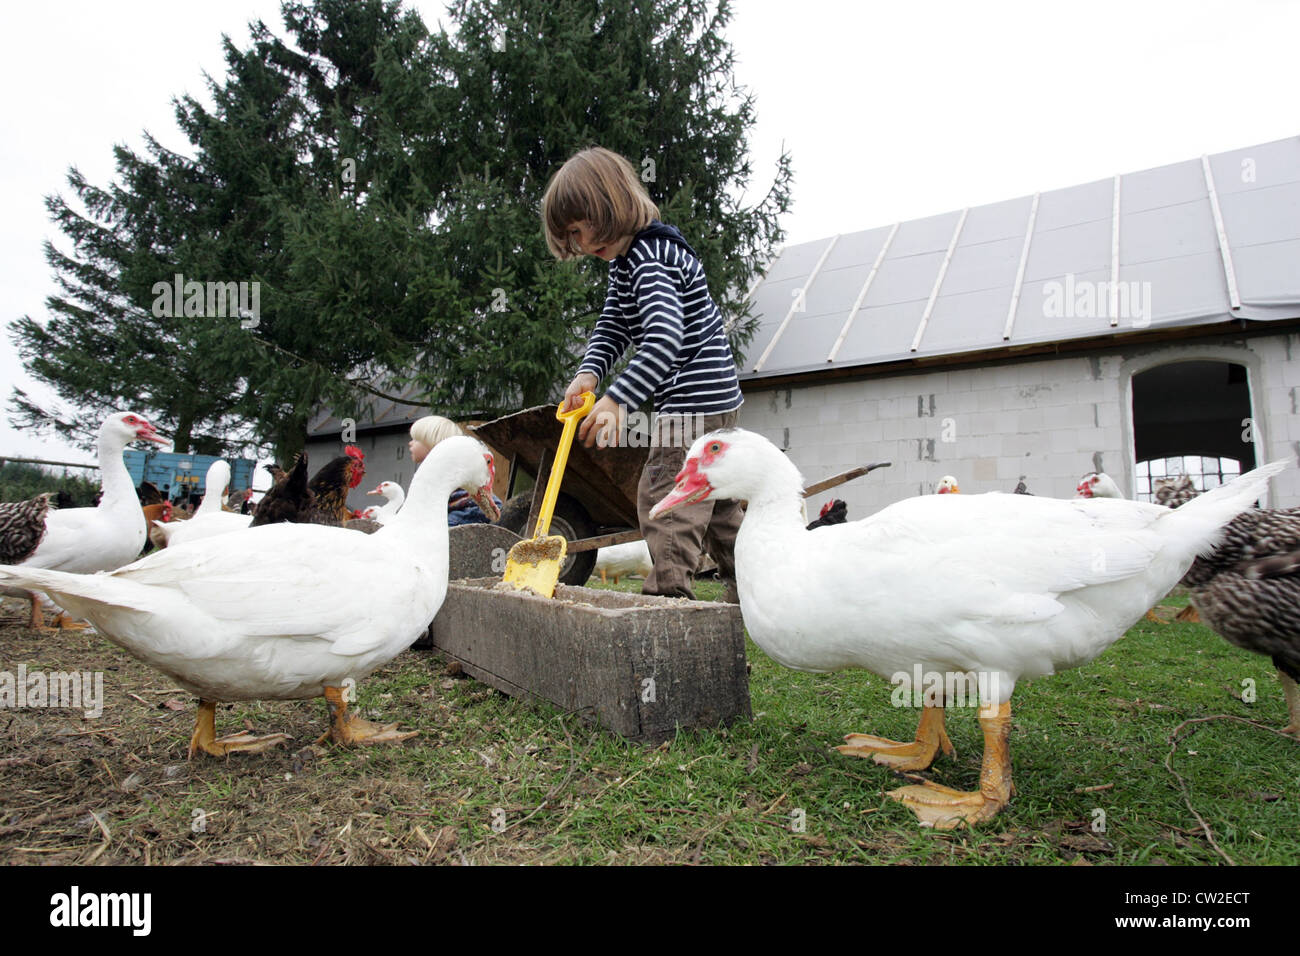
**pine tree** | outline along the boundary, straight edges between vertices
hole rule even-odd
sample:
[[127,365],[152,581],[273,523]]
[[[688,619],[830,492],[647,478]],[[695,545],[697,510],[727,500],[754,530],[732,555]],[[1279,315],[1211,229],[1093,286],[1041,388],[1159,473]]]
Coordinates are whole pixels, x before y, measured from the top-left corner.
[[[631,0],[460,0],[450,9],[452,31],[430,33],[417,15],[383,0],[318,0],[283,4],[286,39],[255,22],[248,50],[225,41],[226,76],[210,83],[211,107],[187,97],[176,102],[176,120],[191,146],[187,156],[169,152],[150,137],[143,156],[119,147],[115,182],[99,189],[72,171],[68,180],[84,213],[59,196],[48,200],[53,219],[73,245],[69,253],[46,247],[60,286],[45,325],[24,317],[13,335],[30,371],[80,411],[64,422],[19,392],[11,404],[19,419],[90,437],[106,413],[128,404],[172,429],[178,448],[230,451],[242,441],[274,442],[281,455],[300,447],[312,412],[323,404],[341,415],[359,414],[369,400],[415,383],[435,409],[453,417],[486,417],[559,398],[604,298],[603,264],[553,261],[542,237],[537,206],[550,175],[577,149],[597,142],[632,158],[667,221],[677,224],[702,255],[715,297],[727,312],[739,347],[749,332],[739,298],[781,234],[777,218],[789,206],[790,167],[784,156],[763,200],[747,206],[739,196],[750,180],[744,136],[753,122],[754,101],[732,85],[732,51],[723,36],[730,10],[688,0],[640,4]],[[179,274],[189,281],[258,284],[259,315],[160,314],[158,289]]]

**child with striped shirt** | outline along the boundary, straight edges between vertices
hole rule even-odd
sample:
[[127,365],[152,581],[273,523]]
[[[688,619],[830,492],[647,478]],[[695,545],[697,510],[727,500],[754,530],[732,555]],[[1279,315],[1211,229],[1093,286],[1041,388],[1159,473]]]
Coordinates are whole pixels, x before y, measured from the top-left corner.
[[651,522],[649,508],[672,489],[691,441],[710,430],[733,426],[743,400],[721,315],[710,295],[699,258],[677,229],[658,221],[658,211],[628,160],[609,150],[595,147],[579,151],[552,177],[542,201],[542,216],[549,249],[561,260],[589,253],[610,263],[606,301],[578,371],[565,393],[565,408],[579,407],[582,393],[595,390],[631,344],[637,351],[625,371],[610,384],[579,428],[578,437],[588,447],[618,443],[628,412],[652,397],[655,414],[650,453],[638,486],[638,517],[655,566],[642,589],[645,594],[694,598],[691,582],[702,548],[713,557],[727,586],[726,600],[735,602],[734,540],[744,513],[736,501],[710,501],[677,509]]

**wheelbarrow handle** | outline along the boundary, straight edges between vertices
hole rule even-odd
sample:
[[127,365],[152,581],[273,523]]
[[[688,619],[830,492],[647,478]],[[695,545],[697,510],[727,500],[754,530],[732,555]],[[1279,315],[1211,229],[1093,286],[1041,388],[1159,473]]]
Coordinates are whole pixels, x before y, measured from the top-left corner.
[[557,407],[556,418],[563,423],[563,430],[551,468],[550,474],[534,534],[535,539],[545,537],[548,533],[573,438],[578,422],[590,412],[595,402],[595,395],[591,392],[584,392],[582,405],[571,411],[564,411],[564,401]]

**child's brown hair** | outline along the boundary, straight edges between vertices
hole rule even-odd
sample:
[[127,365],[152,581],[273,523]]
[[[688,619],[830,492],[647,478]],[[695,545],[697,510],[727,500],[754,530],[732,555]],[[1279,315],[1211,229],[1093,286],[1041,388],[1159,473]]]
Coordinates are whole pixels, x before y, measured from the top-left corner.
[[551,178],[542,201],[542,219],[548,247],[557,258],[562,260],[576,257],[582,253],[568,232],[575,222],[590,222],[595,242],[612,242],[640,231],[659,215],[658,209],[649,196],[631,163],[623,156],[601,147],[590,147],[575,154]]

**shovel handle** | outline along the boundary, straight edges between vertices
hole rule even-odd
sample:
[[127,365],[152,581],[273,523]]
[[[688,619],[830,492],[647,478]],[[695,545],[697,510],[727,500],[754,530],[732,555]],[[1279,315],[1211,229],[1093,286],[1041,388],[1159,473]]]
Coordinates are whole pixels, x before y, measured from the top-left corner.
[[557,407],[556,418],[563,423],[563,430],[552,466],[534,535],[536,539],[547,535],[553,514],[569,452],[578,422],[590,412],[595,402],[595,394],[587,391],[583,396],[583,405],[566,413],[563,402]]

